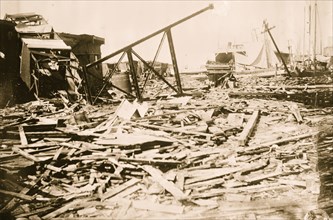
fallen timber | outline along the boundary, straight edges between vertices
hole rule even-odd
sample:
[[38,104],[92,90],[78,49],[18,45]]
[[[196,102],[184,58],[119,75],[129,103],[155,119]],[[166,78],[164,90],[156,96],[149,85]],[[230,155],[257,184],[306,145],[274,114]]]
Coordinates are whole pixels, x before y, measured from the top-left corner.
[[290,101],[299,102],[308,105],[322,107],[332,107],[333,105],[333,91],[306,91],[302,92],[296,92],[292,93],[280,92],[231,92],[229,93],[229,97],[234,98],[247,98],[268,99],[286,100]]
[[333,89],[333,85],[330,85],[321,84],[317,85],[292,85],[274,86],[250,86],[247,88],[262,89],[270,89],[272,90],[283,89],[294,90],[292,89],[302,90],[319,89]]
[[[304,154],[302,150],[296,149],[294,154],[286,155],[292,143],[302,143],[316,137],[317,132],[308,131],[302,134],[286,135],[282,138],[263,141],[258,146],[252,143],[258,134],[271,131],[266,129],[266,120],[271,116],[263,114],[258,121],[259,111],[250,111],[245,107],[237,107],[239,113],[235,113],[231,110],[222,112],[225,108],[214,107],[214,112],[204,106],[200,107],[200,100],[195,101],[197,109],[188,104],[191,111],[179,110],[172,110],[172,114],[162,114],[170,109],[157,110],[153,115],[123,121],[117,117],[110,124],[108,119],[118,111],[111,110],[109,114],[103,114],[104,120],[108,126],[117,126],[116,130],[108,129],[110,133],[96,133],[87,139],[82,135],[75,135],[79,130],[72,129],[80,125],[78,124],[62,128],[44,125],[44,130],[34,136],[29,136],[30,129],[38,128],[38,121],[12,127],[22,134],[14,137],[20,143],[8,147],[8,152],[16,152],[15,157],[8,157],[0,167],[1,172],[8,170],[7,164],[27,162],[38,171],[29,175],[29,179],[36,177],[24,190],[17,191],[4,178],[5,188],[0,189],[0,193],[6,198],[6,206],[2,207],[2,213],[13,213],[16,217],[33,216],[47,219],[67,217],[74,213],[79,216],[93,218],[94,214],[102,218],[99,213],[109,212],[108,216],[117,216],[124,215],[134,219],[145,212],[184,215],[191,215],[198,208],[219,206],[215,199],[232,202],[250,202],[262,194],[269,192],[276,198],[280,196],[278,192],[290,190],[290,186],[295,187],[295,193],[300,189],[307,189],[311,196],[314,181],[309,185],[309,181],[295,176],[311,165],[310,154],[303,158],[301,163],[292,161],[297,159],[299,154]],[[197,125],[186,130],[181,129],[186,123],[198,125],[203,122],[208,123],[208,129],[204,132],[195,131]],[[132,129],[144,132],[140,144],[131,145]],[[42,137],[44,132],[61,129],[67,137]],[[117,129],[127,134],[128,142],[124,145],[115,133]],[[144,203],[146,197],[160,195],[164,200]],[[115,212],[108,208],[98,209],[99,205],[106,207],[106,203],[118,207]],[[305,126],[295,119],[295,123],[285,122],[287,126]],[[216,142],[212,140],[222,134],[226,138],[224,142]],[[293,114],[289,108],[281,109],[279,114]],[[57,196],[58,205],[46,206]],[[240,147],[239,140],[246,136],[246,145]],[[31,215],[20,209],[25,204],[30,210]],[[286,165],[282,170],[276,165],[277,160]],[[232,133],[225,133],[236,125],[240,127]],[[168,121],[162,120],[165,125],[154,125],[166,116]],[[36,207],[28,206],[30,201],[39,203]],[[174,120],[179,112],[183,121]],[[91,120],[102,120],[91,113]],[[239,148],[235,149],[228,144],[235,143]],[[161,135],[154,138],[146,135]],[[231,106],[235,106],[236,100],[231,102]],[[300,106],[300,114],[304,114],[303,110]],[[158,105],[151,103],[156,110]],[[303,144],[306,148],[313,145]],[[42,190],[40,195],[35,189]],[[308,119],[302,115],[304,122]],[[139,135],[133,133],[133,138]],[[279,154],[273,154],[277,149]],[[292,173],[289,168],[295,169]],[[25,139],[23,134],[28,134]],[[276,102],[269,104],[274,106]],[[69,123],[69,117],[65,115]]]

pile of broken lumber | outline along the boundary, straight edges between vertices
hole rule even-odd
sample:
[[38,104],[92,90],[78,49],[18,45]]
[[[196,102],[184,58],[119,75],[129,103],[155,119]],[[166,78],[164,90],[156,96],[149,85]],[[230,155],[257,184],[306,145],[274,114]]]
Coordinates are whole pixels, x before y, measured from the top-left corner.
[[245,219],[275,215],[285,217],[296,216],[301,219],[306,212],[316,207],[316,202],[319,192],[319,178],[315,170],[317,161],[315,147],[317,130],[314,126],[320,112],[325,116],[320,110],[309,111],[302,106],[289,102],[280,102],[272,100],[232,100],[226,94],[216,88],[207,93],[203,93],[205,97],[173,97],[140,103],[122,100],[118,106],[83,106],[75,105],[62,108],[45,101],[37,101],[1,110],[1,131],[0,184],[1,216],[34,219],[72,219],[87,218],[91,219],[178,218],[196,218],[200,217]]

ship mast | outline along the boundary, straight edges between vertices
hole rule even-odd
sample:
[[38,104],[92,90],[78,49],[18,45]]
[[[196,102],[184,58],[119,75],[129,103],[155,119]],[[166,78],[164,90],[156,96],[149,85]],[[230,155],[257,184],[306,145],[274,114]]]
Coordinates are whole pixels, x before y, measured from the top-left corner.
[[309,30],[308,28],[309,34],[309,45],[308,54],[308,58],[310,61],[311,53],[311,2],[310,0],[309,9]]
[[316,37],[317,33],[316,35],[317,17],[317,0],[315,1],[314,16],[314,45],[313,50],[314,56],[313,54],[314,68],[314,73],[316,73]]
[[304,25],[303,29],[304,27],[303,32],[303,50],[302,55],[303,53],[302,58],[303,65],[304,67],[305,57],[305,40],[306,24],[306,8],[304,5],[304,24],[302,25]]

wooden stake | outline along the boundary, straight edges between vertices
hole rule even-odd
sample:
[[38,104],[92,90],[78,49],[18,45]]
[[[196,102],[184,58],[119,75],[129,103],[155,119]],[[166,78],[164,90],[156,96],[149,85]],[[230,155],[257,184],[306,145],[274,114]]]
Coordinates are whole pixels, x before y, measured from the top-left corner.
[[19,132],[21,143],[21,145],[27,145],[28,143],[24,130],[22,125],[21,125],[17,128],[19,128]]
[[245,127],[241,133],[239,138],[238,141],[240,146],[245,146],[253,130],[254,129],[259,118],[259,111],[257,110],[258,111],[254,111],[247,123]]

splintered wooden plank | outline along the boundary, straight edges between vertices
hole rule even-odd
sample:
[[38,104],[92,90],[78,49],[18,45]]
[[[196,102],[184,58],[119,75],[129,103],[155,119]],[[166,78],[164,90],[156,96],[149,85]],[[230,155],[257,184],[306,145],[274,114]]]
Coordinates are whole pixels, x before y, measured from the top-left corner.
[[21,148],[19,149],[29,149],[38,148],[38,149],[50,147],[57,146],[59,146],[59,143],[57,142],[51,141],[53,142],[47,142],[37,143],[33,143],[25,145],[18,146]]
[[254,171],[265,168],[265,167],[269,165],[269,159],[264,159],[262,160],[256,161],[249,164],[245,168],[240,171],[242,175],[245,175],[253,171]]
[[14,146],[13,145],[12,150],[15,152],[26,158],[35,162],[40,162],[40,160],[36,157],[30,154],[25,151],[20,149],[19,147]]
[[[231,174],[239,171],[243,169],[244,168],[240,166],[238,167],[218,168],[214,169],[214,172],[209,172],[206,176],[203,170],[203,174],[201,176],[197,176],[194,178],[189,179],[184,182],[187,184],[192,184],[194,183],[208,181],[212,179],[219,178],[223,176]],[[190,173],[189,174],[190,176]]]
[[21,145],[27,145],[28,143],[26,136],[24,131],[23,126],[20,125],[18,128],[19,129],[19,133],[20,137]]
[[299,123],[303,122],[303,119],[299,109],[297,105],[297,104],[293,105],[290,105],[289,108],[291,112]]
[[255,111],[254,111],[247,123],[240,135],[238,139],[239,144],[242,146],[246,145],[247,142],[251,134],[254,129],[259,118],[259,110]]
[[[20,191],[20,194],[26,194],[33,188],[45,177],[49,175],[51,171],[50,170],[46,170],[43,174],[38,177],[35,181],[33,181],[31,185],[24,188]],[[0,211],[0,213],[3,213],[11,211],[16,205],[17,202],[16,199],[11,199]],[[57,151],[53,158],[54,161],[57,160],[60,154],[58,154]]]
[[23,125],[24,129],[26,132],[35,131],[35,132],[38,131],[50,131],[55,129],[57,125],[57,123],[55,120],[52,124],[52,122],[47,124],[39,124],[27,125]]
[[159,126],[155,125],[143,124],[145,123],[130,122],[134,125],[136,125],[148,128],[161,130],[166,131],[177,133],[181,133],[191,135],[204,136],[208,138],[210,138],[214,136],[213,134],[206,133],[193,131],[183,130],[179,130],[175,128]]
[[81,206],[84,205],[85,201],[78,199],[79,200],[74,200],[68,203],[60,208],[53,211],[54,212],[49,213],[46,215],[41,218],[43,219],[52,219],[59,215],[60,215],[66,212],[70,209],[76,207],[81,204]]
[[254,176],[255,177],[245,178],[245,181],[249,183],[252,182],[256,182],[266,179],[278,176],[282,174],[282,172],[275,172],[271,173],[265,174]]
[[182,191],[173,183],[167,180],[162,176],[162,172],[159,170],[151,166],[147,165],[143,166],[142,165],[143,170],[144,170],[151,175],[153,179],[157,182],[165,189],[172,194],[175,198],[179,200],[183,200],[187,198],[187,195]]
[[105,145],[128,146],[139,145],[154,142],[158,142],[162,144],[165,143],[172,143],[173,141],[167,138],[150,135],[138,134],[132,133],[134,134],[118,134],[110,136],[105,135],[102,139],[98,139],[94,142],[99,145]]
[[0,194],[2,194],[10,196],[19,198],[23,200],[31,201],[35,198],[34,197],[26,195],[22,193],[10,192],[11,191],[1,190],[0,188]]
[[106,203],[112,203],[117,202],[125,197],[130,195],[135,192],[140,190],[141,189],[143,188],[139,185],[133,185],[117,194],[111,198],[105,200]]
[[[0,213],[3,213],[11,211],[15,206],[17,202],[17,200],[13,198],[13,199],[10,200],[0,211]],[[42,179],[42,176],[41,176],[31,185],[33,186],[30,186],[23,188],[20,192],[21,195],[26,194]]]
[[224,195],[226,192],[227,191],[223,188],[221,189],[212,189],[208,191],[204,192],[197,193],[193,194],[192,193],[190,197],[191,199],[208,198],[215,197]]
[[181,172],[178,172],[176,175],[176,187],[177,185],[179,189],[184,190],[185,177],[185,173]]
[[[20,206],[25,213],[31,213],[31,209],[30,209],[28,204],[24,204],[20,205]],[[30,215],[29,218],[29,220],[41,220],[41,218],[37,215],[33,214],[35,215]]]
[[178,165],[182,164],[182,162],[174,160],[168,159],[168,160],[150,159],[131,158],[130,158],[121,157],[120,156],[119,161],[131,162],[143,164],[156,164],[173,165]]
[[128,181],[113,189],[112,189],[104,194],[101,198],[102,201],[108,198],[112,197],[128,188],[138,183],[139,181],[140,183],[140,180],[135,178],[132,178],[132,179]]
[[283,179],[279,179],[278,182],[285,185],[290,185],[297,186],[301,187],[306,188],[306,181],[300,180],[293,180]]
[[50,206],[52,207],[45,206],[47,207],[41,207],[43,208],[36,209],[32,211],[23,213],[16,216],[14,217],[18,218],[22,218],[29,217],[30,220],[31,216],[39,216],[36,214],[46,213],[54,209],[54,207]]
[[314,136],[318,134],[318,132],[309,132],[311,133],[307,133],[291,137],[289,137],[281,139],[268,142],[262,143],[258,145],[256,145],[252,147],[246,148],[246,151],[258,150],[258,149],[266,147],[269,147],[273,145],[278,144],[276,145],[287,143],[292,141],[296,141],[307,138]]
[[214,179],[201,182],[196,182],[191,184],[187,184],[185,185],[185,189],[202,188],[203,188],[207,189],[212,188],[216,186],[224,184],[225,181],[224,178],[216,178],[218,179]]
[[53,166],[54,165],[49,164],[48,163],[45,167],[50,170],[56,172],[60,172],[63,170],[61,168]]
[[150,211],[163,212],[177,214],[182,214],[184,210],[184,208],[183,206],[171,205],[167,205],[151,202],[146,200],[142,200],[140,201],[134,201],[132,202],[132,206],[137,209],[149,210]]
[[[66,133],[57,131],[46,131],[42,132],[25,132],[26,136],[28,136],[30,138],[38,138],[45,137],[62,138],[66,138],[69,136]],[[59,128],[58,130],[60,130]]]
[[60,147],[56,152],[52,159],[54,161],[56,161],[58,157],[59,157],[61,153],[64,148],[65,147]]

